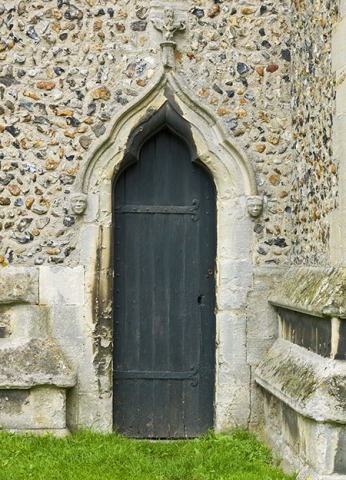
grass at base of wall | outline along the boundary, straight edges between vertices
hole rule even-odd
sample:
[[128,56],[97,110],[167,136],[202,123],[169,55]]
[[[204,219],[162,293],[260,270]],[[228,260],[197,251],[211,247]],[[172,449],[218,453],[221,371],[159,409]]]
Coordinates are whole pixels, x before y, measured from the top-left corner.
[[169,441],[152,441],[128,439],[116,434],[99,434],[86,431],[80,431],[63,438],[56,438],[51,435],[19,435],[0,431],[0,480],[26,480],[32,478],[36,480],[188,480],[293,480],[295,476],[286,474],[276,465],[270,450],[256,439],[255,434],[235,429],[232,434],[216,434],[210,432],[200,439]]

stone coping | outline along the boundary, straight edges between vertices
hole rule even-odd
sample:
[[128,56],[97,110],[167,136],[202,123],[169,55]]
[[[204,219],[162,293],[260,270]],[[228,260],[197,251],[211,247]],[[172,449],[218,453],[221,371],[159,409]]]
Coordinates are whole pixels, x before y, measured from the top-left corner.
[[346,318],[346,267],[332,268],[308,267],[291,267],[268,298],[269,302],[273,305],[321,317],[325,316]]
[[27,343],[4,345],[0,346],[0,389],[25,389],[41,385],[50,385],[58,387],[67,388],[73,387],[76,383],[76,376],[72,371],[58,346],[53,341],[31,340]]
[[255,381],[267,391],[279,399],[300,414],[319,422],[331,422],[346,424],[346,367],[345,362],[325,358],[280,338],[274,344],[255,371]]

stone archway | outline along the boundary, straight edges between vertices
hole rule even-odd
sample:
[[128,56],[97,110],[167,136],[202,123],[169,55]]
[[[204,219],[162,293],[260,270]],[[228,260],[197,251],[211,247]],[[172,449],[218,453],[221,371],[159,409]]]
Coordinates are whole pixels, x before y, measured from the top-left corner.
[[216,373],[214,426],[216,430],[224,430],[235,424],[247,426],[250,409],[250,369],[246,362],[246,296],[251,288],[252,276],[251,246],[252,242],[251,222],[245,210],[246,196],[257,194],[254,172],[248,159],[229,139],[225,131],[209,111],[186,93],[186,89],[171,72],[163,72],[156,78],[155,85],[146,91],[142,97],[116,118],[107,140],[91,154],[80,179],[80,187],[88,196],[90,211],[85,218],[85,224],[80,233],[88,237],[88,242],[81,241],[85,250],[83,257],[90,260],[84,264],[88,289],[86,309],[93,329],[93,362],[102,402],[93,408],[99,409],[103,427],[110,429],[112,425],[112,381],[111,377],[112,363],[112,290],[113,282],[112,259],[112,184],[115,177],[136,155],[149,128],[153,128],[169,116],[172,127],[179,136],[179,130],[187,128],[195,146],[192,155],[208,169],[214,179],[217,195],[217,220],[216,295]]

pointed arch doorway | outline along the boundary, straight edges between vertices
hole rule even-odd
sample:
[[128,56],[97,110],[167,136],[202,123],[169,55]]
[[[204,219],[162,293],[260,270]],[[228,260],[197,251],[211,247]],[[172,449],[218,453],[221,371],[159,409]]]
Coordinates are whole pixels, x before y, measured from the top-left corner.
[[203,434],[214,422],[215,354],[215,283],[216,231],[216,194],[213,180],[202,164],[192,160],[191,147],[168,128],[163,128],[146,141],[140,149],[138,160],[126,168],[118,177],[113,189],[114,259],[115,270],[114,289],[114,349],[113,398],[114,426],[119,432],[129,436],[147,438],[168,438],[193,437]]

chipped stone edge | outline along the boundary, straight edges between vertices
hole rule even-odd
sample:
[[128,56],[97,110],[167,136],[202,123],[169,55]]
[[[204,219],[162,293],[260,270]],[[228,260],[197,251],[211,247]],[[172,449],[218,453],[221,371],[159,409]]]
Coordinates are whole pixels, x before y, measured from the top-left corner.
[[[341,361],[324,358],[297,345],[291,343],[283,339],[278,339],[254,373],[256,383],[301,415],[319,422],[329,422],[342,424],[346,424],[346,402],[344,409],[340,406],[329,386],[337,378],[343,377],[346,384],[346,367],[345,363]],[[280,382],[280,372],[284,374],[285,366],[288,360],[295,367],[297,371],[308,367],[310,372],[316,379],[316,383],[311,389],[311,393],[302,398],[297,395],[283,391],[286,386],[283,380]]]

